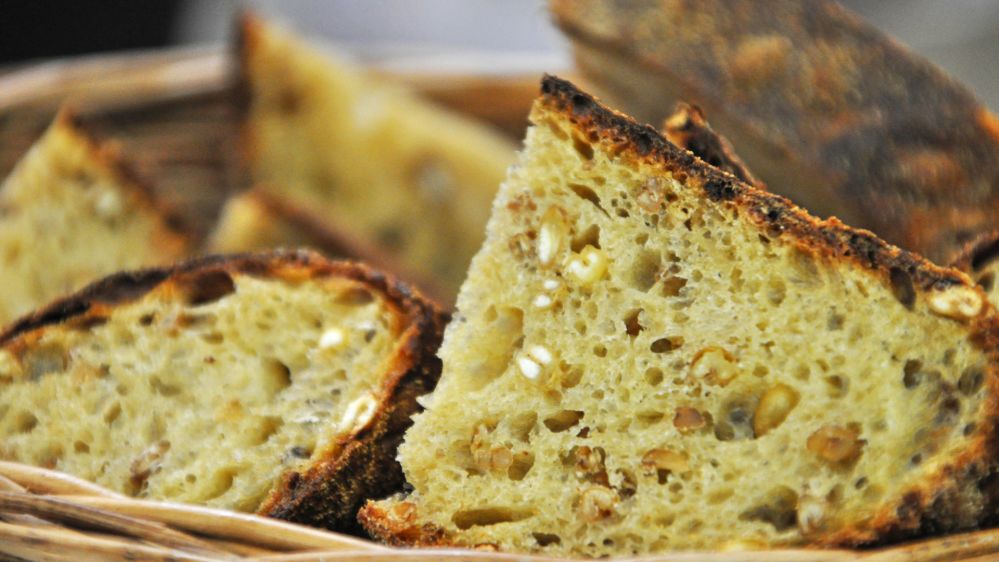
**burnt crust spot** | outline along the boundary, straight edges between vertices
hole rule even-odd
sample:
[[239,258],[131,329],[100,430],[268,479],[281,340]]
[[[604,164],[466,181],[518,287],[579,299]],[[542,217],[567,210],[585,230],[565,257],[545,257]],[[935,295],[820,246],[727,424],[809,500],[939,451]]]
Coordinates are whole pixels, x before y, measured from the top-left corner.
[[705,182],[703,187],[708,197],[715,201],[728,200],[735,198],[737,191],[732,181],[720,180],[716,178],[712,178]]

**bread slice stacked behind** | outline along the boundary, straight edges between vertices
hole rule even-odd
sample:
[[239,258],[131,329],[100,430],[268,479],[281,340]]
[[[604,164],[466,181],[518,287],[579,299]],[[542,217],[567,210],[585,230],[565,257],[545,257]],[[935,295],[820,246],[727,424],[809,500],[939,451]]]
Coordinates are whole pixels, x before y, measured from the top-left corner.
[[412,493],[365,506],[360,515],[367,530],[396,544],[456,544],[579,556],[614,556],[682,549],[756,548],[789,545],[861,545],[932,532],[972,528],[995,508],[980,487],[996,473],[998,322],[982,291],[957,270],[943,269],[832,219],[820,222],[781,197],[748,187],[667,143],[656,131],[611,111],[565,81],[546,78],[520,162],[500,189],[483,248],[474,259],[442,347],[443,375],[398,451]]
[[356,529],[355,511],[362,500],[400,490],[402,482],[394,451],[416,408],[415,397],[433,388],[440,367],[434,353],[442,335],[443,317],[437,309],[408,288],[364,267],[346,262],[330,262],[311,252],[277,252],[224,258],[208,257],[173,267],[113,275],[22,320],[0,336],[0,458],[63,470],[130,496],[205,505],[259,513],[345,531]]
[[498,133],[472,121],[442,109],[389,82],[378,79],[338,57],[308,45],[284,29],[248,15],[242,20],[240,52],[241,76],[246,102],[243,127],[245,153],[255,180],[272,193],[306,208],[339,229],[355,233],[420,275],[436,279],[455,296],[472,256],[481,244],[490,203],[514,155],[514,147]]
[[62,111],[43,136],[22,159],[0,187],[0,326],[56,297],[75,290],[103,276],[124,269],[172,262],[185,254],[188,242],[185,235],[178,231],[173,217],[154,201],[148,189],[130,174],[113,145],[96,141],[83,130],[68,111]]

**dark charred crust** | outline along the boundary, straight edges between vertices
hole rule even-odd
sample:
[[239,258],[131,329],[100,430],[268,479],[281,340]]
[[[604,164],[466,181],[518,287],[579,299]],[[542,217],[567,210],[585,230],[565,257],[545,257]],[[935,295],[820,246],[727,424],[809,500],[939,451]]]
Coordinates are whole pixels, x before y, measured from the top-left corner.
[[975,273],[991,264],[999,255],[999,230],[992,230],[981,235],[966,245],[952,261],[951,266],[970,274]]
[[419,407],[415,398],[432,390],[440,374],[441,362],[436,356],[447,317],[437,306],[404,283],[359,263],[327,260],[314,252],[281,250],[267,253],[204,257],[169,267],[113,275],[16,322],[0,336],[0,344],[16,351],[47,327],[58,325],[77,327],[103,322],[110,307],[139,299],[162,284],[175,283],[182,287],[188,279],[206,282],[210,287],[192,294],[195,302],[215,298],[231,289],[231,277],[237,274],[274,278],[300,278],[303,273],[315,278],[344,278],[357,281],[384,295],[402,318],[398,351],[382,378],[379,408],[371,423],[357,434],[341,436],[320,460],[301,473],[287,472],[259,510],[262,514],[345,532],[360,533],[355,514],[364,500],[401,491],[403,483],[402,471],[395,459],[396,449]]
[[[627,116],[602,106],[595,98],[579,90],[569,82],[547,74],[542,81],[542,103],[564,113],[573,124],[586,133],[592,134],[613,147],[613,152],[631,153],[633,158],[651,163],[676,175],[683,174],[696,185],[700,185],[712,200],[734,204],[744,209],[770,232],[792,237],[800,244],[828,257],[845,259],[880,273],[887,283],[892,267],[910,272],[914,285],[923,291],[969,282],[959,271],[939,267],[914,254],[889,245],[868,231],[848,227],[836,219],[818,220],[782,197],[740,183],[724,172],[695,160],[689,152],[679,149],[650,127],[639,124]],[[649,147],[645,151],[639,144]]]
[[664,121],[663,130],[667,139],[678,147],[688,150],[702,160],[713,166],[731,174],[741,181],[765,191],[767,186],[753,175],[743,161],[736,153],[731,143],[724,137],[714,131],[708,123],[702,110],[697,106],[679,102],[673,114]]

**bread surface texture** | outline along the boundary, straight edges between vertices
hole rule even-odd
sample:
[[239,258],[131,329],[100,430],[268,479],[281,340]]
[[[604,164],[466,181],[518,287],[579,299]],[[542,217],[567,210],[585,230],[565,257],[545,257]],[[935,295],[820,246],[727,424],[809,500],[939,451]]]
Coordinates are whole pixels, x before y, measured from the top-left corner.
[[154,202],[147,189],[127,171],[115,146],[92,139],[77,123],[69,112],[64,110],[12,171],[0,188],[0,326],[59,296],[78,289],[99,278],[119,270],[172,262],[182,256],[187,248],[187,238],[174,227],[168,214]]
[[483,248],[474,259],[441,350],[443,376],[398,451],[412,493],[365,505],[360,520],[372,534],[394,544],[457,544],[575,556],[616,556],[688,549],[761,548],[787,545],[861,545],[925,533],[973,527],[993,508],[978,487],[996,471],[996,318],[983,293],[960,272],[936,266],[835,220],[819,221],[781,197],[749,187],[669,144],[652,128],[609,110],[567,82],[547,76],[532,113],[524,151],[497,196]]
[[835,215],[851,225],[870,229],[889,242],[943,263],[977,233],[994,227],[999,211],[999,121],[965,87],[833,1],[774,0],[763,10],[752,0],[668,0],[552,0],[553,19],[572,38],[580,71],[610,102],[647,123],[660,123],[675,101],[684,100],[704,107],[716,128],[731,139],[752,170],[775,192],[789,197],[818,216]]
[[63,470],[133,497],[197,504],[263,514],[344,531],[356,530],[355,511],[363,499],[397,492],[403,482],[393,452],[416,407],[415,397],[431,389],[440,370],[434,354],[444,325],[440,312],[406,287],[358,264],[327,261],[314,253],[288,251],[228,257],[209,257],[169,268],[114,275],[15,324],[0,339],[0,458]]
[[241,53],[241,78],[246,99],[243,131],[245,152],[254,177],[273,193],[309,209],[339,229],[354,233],[422,276],[435,279],[455,296],[470,260],[482,241],[491,202],[515,154],[514,146],[498,132],[421,99],[398,84],[379,79],[331,52],[323,52],[275,25],[247,15],[242,22]]

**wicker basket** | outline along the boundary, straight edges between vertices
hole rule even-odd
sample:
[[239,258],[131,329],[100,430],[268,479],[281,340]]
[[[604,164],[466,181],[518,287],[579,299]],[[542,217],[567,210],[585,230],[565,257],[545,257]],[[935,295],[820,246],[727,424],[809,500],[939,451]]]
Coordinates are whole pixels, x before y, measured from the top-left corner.
[[[128,158],[157,189],[160,196],[175,206],[199,233],[206,233],[225,198],[248,185],[235,152],[236,125],[228,56],[221,50],[184,50],[109,56],[47,63],[0,75],[0,177],[4,176],[47,126],[59,105],[69,99],[86,123],[103,136],[119,139]],[[375,561],[549,561],[558,559],[477,551],[392,549],[363,540],[255,516],[200,507],[132,499],[58,472],[0,461],[0,560],[87,561],[145,560],[207,562],[252,560],[273,562],[354,560]],[[529,106],[536,93],[540,72],[501,76],[447,74],[397,71],[392,74],[439,103],[491,123],[517,139],[522,135]],[[860,560],[867,562],[912,561],[999,561],[999,530],[985,530],[876,550],[806,550],[676,553],[642,560],[669,562],[751,562],[774,561],[829,562]]]

